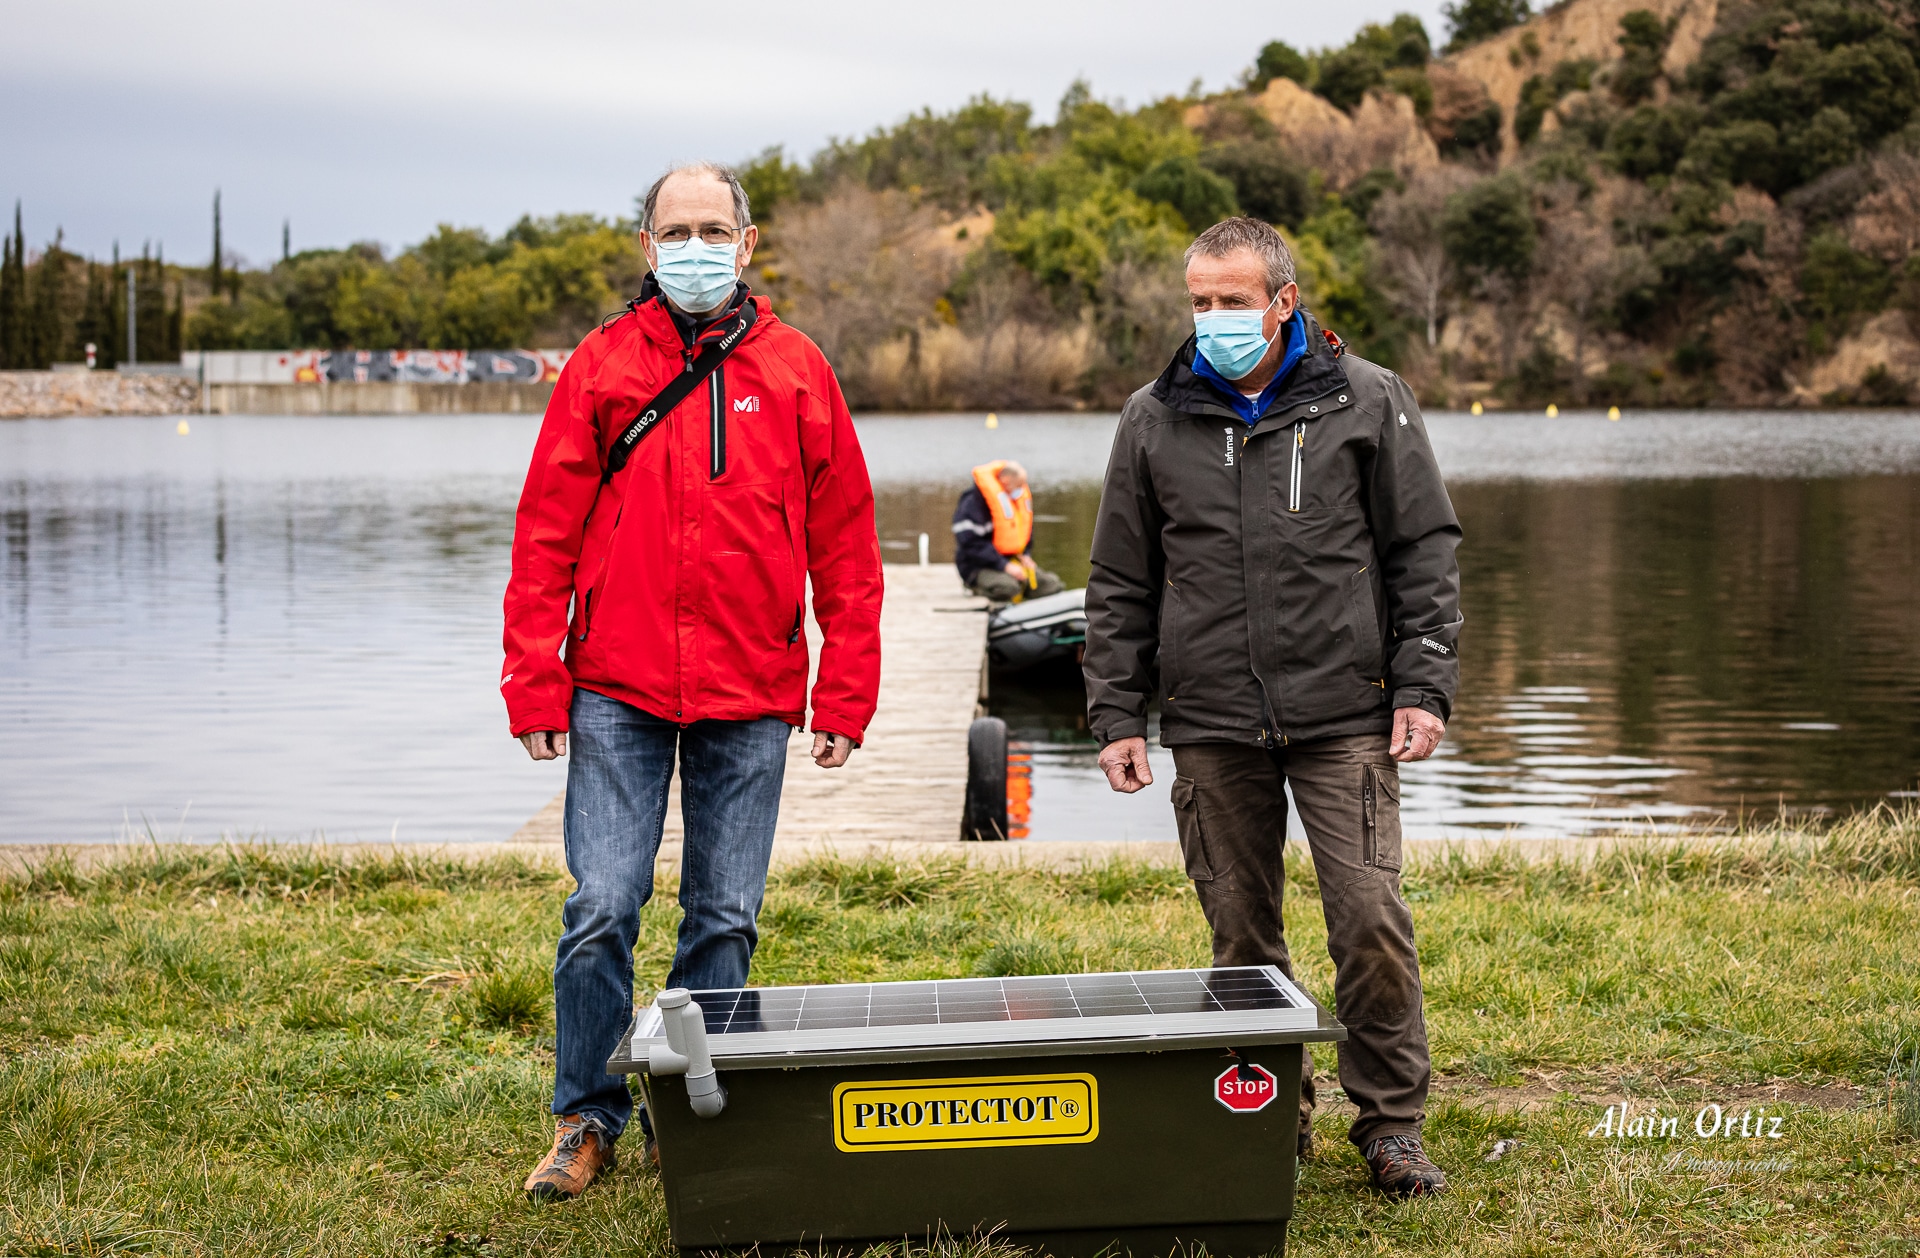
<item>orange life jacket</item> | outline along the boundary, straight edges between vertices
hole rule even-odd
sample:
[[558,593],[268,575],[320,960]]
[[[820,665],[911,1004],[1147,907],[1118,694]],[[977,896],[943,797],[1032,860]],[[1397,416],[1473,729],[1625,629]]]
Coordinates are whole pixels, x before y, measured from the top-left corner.
[[1005,465],[1005,461],[997,461],[975,467],[972,471],[973,479],[988,507],[994,526],[993,544],[998,553],[1011,557],[1023,555],[1031,542],[1033,514],[1030,488],[1016,497],[1007,491],[998,479],[998,473]]

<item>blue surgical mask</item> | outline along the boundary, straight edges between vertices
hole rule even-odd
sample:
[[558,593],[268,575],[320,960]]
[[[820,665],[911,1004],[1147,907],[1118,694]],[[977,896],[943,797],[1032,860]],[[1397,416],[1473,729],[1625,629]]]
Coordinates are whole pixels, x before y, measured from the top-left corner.
[[1228,380],[1237,380],[1251,373],[1266,354],[1272,343],[1264,336],[1263,324],[1266,311],[1224,310],[1196,313],[1195,320],[1198,350],[1215,369]]
[[655,242],[657,261],[653,271],[661,288],[677,307],[691,314],[705,313],[721,305],[732,291],[738,275],[736,244],[711,245],[695,236],[681,243]]

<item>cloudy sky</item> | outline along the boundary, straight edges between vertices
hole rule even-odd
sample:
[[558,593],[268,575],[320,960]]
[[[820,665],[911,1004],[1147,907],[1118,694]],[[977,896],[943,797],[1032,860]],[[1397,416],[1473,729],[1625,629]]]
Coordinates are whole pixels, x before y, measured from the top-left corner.
[[282,219],[290,219],[295,249],[371,239],[394,245],[417,240],[441,220],[500,230],[524,212],[586,211],[618,216],[664,162],[693,157],[742,158],[776,143],[803,157],[833,136],[859,135],[926,105],[943,111],[982,91],[1030,102],[1046,118],[1074,78],[1087,77],[1099,97],[1137,102],[1184,90],[1196,77],[1210,90],[1232,83],[1269,38],[1308,48],[1344,42],[1361,23],[1412,10],[1441,42],[1440,0],[1214,4],[977,0],[967,5],[743,0],[709,6],[578,0],[509,5],[498,0],[337,0],[324,6],[221,3],[216,0],[0,0],[0,197],[24,202],[27,237],[37,245],[62,227],[69,247],[97,255],[155,240],[177,261],[205,261],[212,191],[222,188],[228,245],[254,261],[277,256]]

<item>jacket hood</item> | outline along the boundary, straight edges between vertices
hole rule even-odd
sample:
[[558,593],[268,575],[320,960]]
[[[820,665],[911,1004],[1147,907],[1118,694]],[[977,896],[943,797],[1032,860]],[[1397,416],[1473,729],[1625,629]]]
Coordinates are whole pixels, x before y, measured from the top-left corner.
[[1299,324],[1304,338],[1305,350],[1289,373],[1280,378],[1279,388],[1269,388],[1258,413],[1248,417],[1225,396],[1220,386],[1201,375],[1194,367],[1198,338],[1191,334],[1175,353],[1172,360],[1149,390],[1154,399],[1178,413],[1231,417],[1253,425],[1268,414],[1294,406],[1348,385],[1348,378],[1331,341],[1311,312],[1299,307],[1290,322]]

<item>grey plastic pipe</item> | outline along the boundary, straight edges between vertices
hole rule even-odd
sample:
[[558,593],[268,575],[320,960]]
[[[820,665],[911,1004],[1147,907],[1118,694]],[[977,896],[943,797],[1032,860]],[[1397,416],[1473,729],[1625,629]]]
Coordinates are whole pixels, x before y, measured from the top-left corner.
[[662,992],[655,1003],[661,1012],[666,1046],[652,1046],[649,1055],[649,1073],[659,1076],[679,1074],[685,1076],[690,1107],[698,1117],[713,1118],[723,1112],[726,1105],[726,1094],[713,1065],[702,1011],[687,989],[677,988]]

